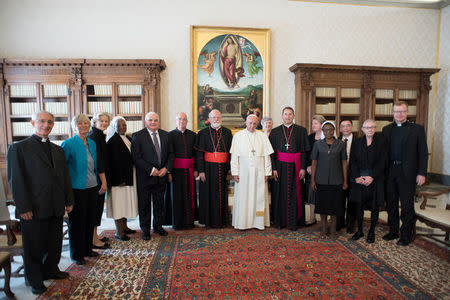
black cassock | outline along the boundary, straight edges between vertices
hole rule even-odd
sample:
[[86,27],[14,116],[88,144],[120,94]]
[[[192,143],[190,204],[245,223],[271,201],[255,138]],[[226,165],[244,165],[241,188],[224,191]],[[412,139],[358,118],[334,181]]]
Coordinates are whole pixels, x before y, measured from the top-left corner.
[[196,135],[193,131],[186,129],[184,133],[175,128],[169,134],[169,141],[172,145],[175,158],[171,171],[172,181],[169,185],[168,189],[170,192],[170,209],[166,209],[166,219],[168,224],[172,224],[174,229],[184,229],[193,228],[198,213],[197,196],[195,188],[195,179],[192,173],[195,169],[196,171],[195,165],[191,172],[188,168],[177,167],[177,160],[182,161],[186,159],[193,159],[195,162],[195,152],[194,148]]
[[310,148],[306,129],[293,123],[289,128],[283,125],[278,126],[271,131],[269,138],[275,152],[272,155],[272,169],[278,171],[278,180],[274,181],[271,199],[271,208],[273,212],[273,225],[280,227],[286,227],[291,230],[296,230],[299,222],[303,214],[303,204],[297,196],[296,173],[296,166],[294,162],[285,162],[277,159],[277,152],[286,153],[301,153],[301,169],[306,169],[306,153]]
[[[198,133],[195,147],[196,151],[196,161],[198,172],[205,172],[206,180],[204,183],[200,181],[199,188],[199,223],[203,224],[209,227],[225,227],[228,223],[228,193],[227,175],[230,168],[229,159],[229,152],[232,140],[232,134],[229,129],[222,127],[216,130],[209,127],[202,130]],[[205,155],[210,155],[214,158],[214,152],[217,152],[217,157],[227,155],[228,161],[223,163],[209,162],[205,160]]]

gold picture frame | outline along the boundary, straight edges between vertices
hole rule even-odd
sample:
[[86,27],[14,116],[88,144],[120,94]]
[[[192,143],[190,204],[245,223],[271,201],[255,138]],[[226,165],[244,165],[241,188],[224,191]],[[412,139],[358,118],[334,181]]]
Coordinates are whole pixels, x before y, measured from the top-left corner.
[[208,126],[207,116],[210,110],[215,108],[221,111],[223,125],[235,132],[245,127],[244,123],[246,115],[253,113],[258,115],[259,119],[270,114],[269,100],[270,92],[270,29],[224,27],[202,26],[191,26],[190,30],[191,36],[191,63],[193,122],[193,130],[196,132]]

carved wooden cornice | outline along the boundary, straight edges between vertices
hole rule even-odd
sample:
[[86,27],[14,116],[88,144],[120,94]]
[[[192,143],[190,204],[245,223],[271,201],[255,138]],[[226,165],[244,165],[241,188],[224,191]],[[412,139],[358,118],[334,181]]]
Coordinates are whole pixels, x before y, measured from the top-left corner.
[[430,76],[433,74],[421,74],[421,84],[422,88],[423,88],[428,92],[432,89],[431,85]]
[[70,69],[70,77],[69,83],[70,87],[80,88],[81,90],[82,82],[82,71],[81,67],[75,67]]
[[296,79],[299,79],[300,81],[300,83],[303,89],[312,89],[314,85],[314,83],[312,79],[312,72],[310,71],[304,71],[300,72],[300,77],[298,78],[296,75]]
[[346,65],[340,65],[318,64],[309,64],[297,63],[290,67],[289,70],[294,73],[300,71],[312,71],[310,72],[319,71],[324,71],[328,70],[333,71],[339,71],[339,70],[348,72],[349,71],[367,72],[376,73],[401,73],[405,72],[410,73],[425,73],[430,75],[440,71],[440,69],[426,68],[408,68],[388,67],[368,66]]

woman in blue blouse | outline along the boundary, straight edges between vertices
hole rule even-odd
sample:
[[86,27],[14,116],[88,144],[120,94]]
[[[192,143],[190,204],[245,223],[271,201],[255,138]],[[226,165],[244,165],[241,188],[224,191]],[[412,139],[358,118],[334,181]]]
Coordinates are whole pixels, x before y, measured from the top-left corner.
[[71,179],[74,198],[74,206],[72,211],[69,215],[69,231],[70,253],[72,259],[76,264],[81,265],[85,263],[84,257],[94,257],[99,255],[92,250],[92,239],[95,222],[95,209],[99,192],[104,194],[103,186],[99,191],[97,179],[97,160],[96,145],[94,141],[87,137],[90,127],[90,121],[86,115],[81,114],[74,117],[72,121],[72,127],[76,135],[62,143],[62,148],[64,149]]

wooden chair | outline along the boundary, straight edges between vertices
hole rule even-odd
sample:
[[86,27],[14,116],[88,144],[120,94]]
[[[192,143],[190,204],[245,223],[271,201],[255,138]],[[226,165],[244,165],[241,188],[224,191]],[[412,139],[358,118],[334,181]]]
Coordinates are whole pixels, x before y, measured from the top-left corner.
[[[9,253],[11,258],[10,261],[13,262],[13,256],[22,256],[23,260],[23,251],[22,236],[19,234],[17,235],[13,232],[19,228],[19,222],[16,220],[9,220],[7,221],[0,221],[0,225],[6,225],[6,235],[0,235],[0,251]],[[23,264],[17,268],[18,269],[11,273],[11,277],[24,277],[24,272],[21,272],[24,268]],[[5,276],[0,276],[0,278],[5,278]]]
[[[450,192],[450,187],[441,185],[431,184],[427,184],[417,189],[416,194],[416,199],[424,198],[423,199],[422,203],[415,208],[416,220],[414,228],[413,236],[422,235],[446,245],[446,246],[450,246],[449,240],[450,230],[450,205],[446,202],[437,207],[427,207],[427,202],[429,198],[439,196]],[[433,228],[438,228],[444,231],[446,234],[437,234],[433,233],[421,234],[416,234],[416,226],[417,220],[418,220]],[[437,236],[445,236],[444,241],[435,237]]]
[[3,269],[5,273],[4,277],[5,279],[4,288],[0,289],[0,291],[4,291],[8,298],[15,298],[15,296],[12,292],[10,288],[11,267],[11,257],[9,252],[5,252],[1,251],[0,254],[0,272],[2,268]]

